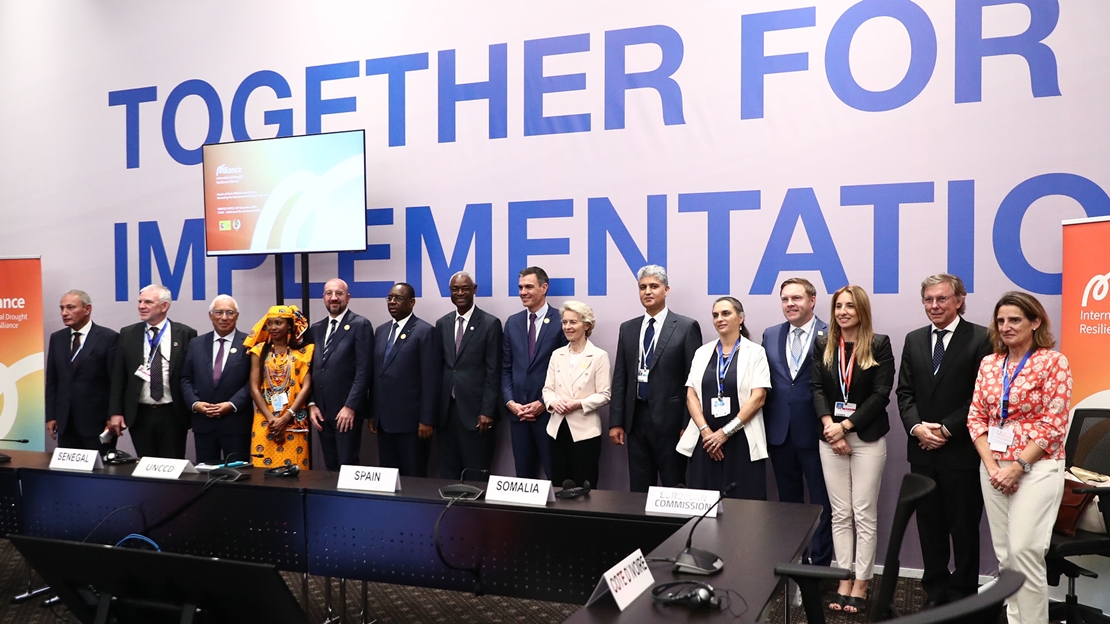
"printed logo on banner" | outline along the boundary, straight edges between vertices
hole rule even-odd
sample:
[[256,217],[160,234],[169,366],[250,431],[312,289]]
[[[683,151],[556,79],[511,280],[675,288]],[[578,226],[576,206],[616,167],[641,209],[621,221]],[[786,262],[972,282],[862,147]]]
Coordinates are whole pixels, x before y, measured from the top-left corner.
[[219,220],[219,231],[230,231],[232,227],[232,223],[231,220]]
[[1093,297],[1094,301],[1100,301],[1104,299],[1110,291],[1110,273],[1093,276],[1088,282],[1084,291],[1081,305],[1085,308],[1088,307],[1089,297]]

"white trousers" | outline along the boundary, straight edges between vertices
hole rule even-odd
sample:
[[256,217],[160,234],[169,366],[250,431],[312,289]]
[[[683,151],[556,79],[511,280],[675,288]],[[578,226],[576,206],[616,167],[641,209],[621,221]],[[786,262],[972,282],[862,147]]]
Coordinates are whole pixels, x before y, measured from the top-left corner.
[[[1013,569],[1021,572],[1027,577],[1024,585],[1008,599],[1006,611],[1009,624],[1044,624],[1048,617],[1047,573],[1045,559],[1063,493],[1064,484],[1063,471],[1066,463],[1060,460],[1043,459],[1034,463],[1031,471],[1020,478],[1016,492],[1010,495],[999,492],[991,486],[986,466],[980,466],[981,486],[994,549],[1001,569]],[[1003,468],[1014,462],[1000,460],[999,465]]]
[[837,567],[853,571],[855,580],[868,580],[872,578],[877,545],[877,518],[879,490],[887,455],[885,436],[874,442],[862,442],[856,433],[847,433],[845,438],[851,450],[849,455],[836,455],[828,443],[820,441],[820,458],[832,511],[831,520],[832,536]]

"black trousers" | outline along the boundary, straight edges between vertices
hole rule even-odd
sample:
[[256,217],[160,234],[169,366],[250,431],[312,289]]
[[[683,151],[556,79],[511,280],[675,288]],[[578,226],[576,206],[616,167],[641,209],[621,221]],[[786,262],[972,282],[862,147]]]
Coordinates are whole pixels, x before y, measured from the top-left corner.
[[401,476],[427,477],[430,448],[430,440],[425,441],[420,439],[417,432],[405,433],[389,433],[382,430],[379,425],[378,434],[379,461],[382,467],[398,468]]
[[[448,408],[447,418],[442,427],[436,431],[438,472],[440,477],[446,479],[459,479],[464,469],[489,470],[491,466],[496,442],[495,432],[491,429],[485,433],[480,433],[477,428],[477,415],[473,416],[475,426],[467,427],[460,421],[455,400],[451,399]],[[478,479],[478,475],[467,475],[471,479]]]
[[[931,465],[911,464],[911,472],[929,477],[937,483],[937,489],[917,506],[916,515],[924,568],[922,584],[928,599],[941,603],[950,602],[977,593],[980,549],[979,530],[984,505],[978,477],[978,469],[954,469],[935,462]],[[949,569],[950,554],[955,565]]]
[[323,427],[319,434],[326,469],[337,473],[342,465],[361,465],[360,455],[362,430],[365,426],[365,419],[355,417],[351,430],[342,433],[336,429],[336,415],[324,415],[323,422]]
[[576,486],[581,486],[588,480],[592,488],[597,488],[599,469],[599,462],[602,438],[600,435],[584,440],[574,441],[566,420],[564,419],[559,428],[557,436],[552,445],[552,483],[561,488],[565,480],[573,480]]
[[687,465],[687,458],[675,450],[679,437],[679,431],[661,432],[657,430],[648,413],[648,403],[637,399],[634,403],[633,427],[627,432],[626,441],[628,454],[630,490],[634,492],[647,492],[649,487],[659,483],[665,487],[674,487],[684,482]]
[[223,463],[225,459],[232,455],[231,461],[245,461],[251,464],[250,449],[250,430],[239,433],[224,433],[217,431],[202,433],[194,433],[194,442],[196,453],[197,463],[214,464]]
[[186,446],[188,429],[178,423],[173,404],[157,405],[148,405],[139,403],[135,424],[128,428],[138,457],[149,456],[165,458],[184,459],[186,455]]

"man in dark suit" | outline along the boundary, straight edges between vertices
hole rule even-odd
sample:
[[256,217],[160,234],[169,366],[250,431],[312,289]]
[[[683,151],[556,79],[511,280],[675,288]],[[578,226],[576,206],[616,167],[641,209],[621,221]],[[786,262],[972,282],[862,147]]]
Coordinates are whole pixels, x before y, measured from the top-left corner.
[[378,436],[379,459],[382,466],[398,468],[401,475],[426,477],[431,439],[434,432],[441,366],[439,347],[433,327],[413,314],[416,293],[410,284],[398,283],[391,290],[387,298],[387,307],[393,320],[378,326],[375,338],[377,346],[374,352],[375,373],[373,386],[370,430]]
[[109,426],[117,436],[128,427],[137,455],[170,458],[185,458],[187,434],[190,424],[189,409],[181,394],[181,380],[188,343],[198,334],[193,328],[181,323],[170,321],[167,317],[172,298],[169,289],[160,285],[150,285],[140,290],[138,307],[141,322],[123,328],[120,332],[119,344],[113,370],[109,410],[111,416]]
[[191,412],[197,463],[218,464],[229,459],[250,462],[250,438],[253,410],[249,384],[250,376],[250,361],[248,351],[242,346],[247,334],[236,329],[239,312],[237,303],[231,296],[219,295],[210,303],[209,316],[215,331],[198,336],[190,342],[182,375],[182,395]]
[[45,375],[45,412],[47,432],[58,441],[58,447],[104,451],[115,446],[114,439],[108,446],[101,443],[99,437],[106,427],[109,419],[109,396],[111,384],[111,373],[116,355],[119,335],[113,330],[94,324],[91,319],[92,305],[88,293],[78,290],[69,290],[60,300],[61,317],[66,328],[53,333],[50,337]]
[[311,326],[306,342],[315,344],[312,358],[311,373],[312,399],[309,404],[310,419],[319,433],[326,467],[329,471],[338,471],[342,465],[360,465],[361,425],[369,410],[368,396],[373,368],[374,334],[370,321],[348,309],[350,298],[349,288],[345,281],[335,278],[326,282],[324,288],[324,300],[329,316]]
[[541,399],[551,353],[568,343],[561,329],[561,313],[547,304],[546,298],[549,282],[546,272],[540,267],[527,267],[520,272],[518,285],[520,298],[526,309],[509,317],[505,322],[501,382],[503,400],[510,413],[510,428],[517,477],[532,478],[538,477],[537,460],[541,462],[547,477],[551,476],[551,439],[545,430],[550,417]]
[[[926,594],[926,608],[975,594],[978,586],[979,550],[979,528],[984,500],[977,480],[980,460],[967,429],[966,422],[980,361],[992,351],[987,328],[964,320],[966,290],[961,278],[939,273],[921,282],[922,301],[931,324],[907,334],[902,354],[897,393],[900,414],[909,437],[907,455],[913,473],[925,475],[938,483],[935,492],[920,503],[916,514],[924,566],[922,584]],[[954,559],[954,570],[949,570],[950,552]]]
[[831,508],[826,488],[818,449],[821,436],[821,425],[814,408],[810,383],[812,371],[813,345],[816,338],[827,334],[828,324],[815,317],[816,289],[807,279],[794,277],[786,280],[780,285],[780,302],[787,322],[765,329],[762,340],[770,369],[772,386],[763,408],[769,454],[774,472],[780,501],[802,503],[807,489],[810,503],[821,505],[823,509],[818,527],[811,542],[807,557],[814,565],[829,565],[832,559]]
[[665,306],[670,284],[665,269],[657,265],[646,265],[638,271],[639,296],[646,313],[625,322],[620,326],[612,385],[609,437],[617,445],[628,444],[629,479],[631,492],[645,492],[658,482],[668,488],[685,481],[686,457],[674,450],[689,417],[686,405],[686,381],[694,351],[702,344],[700,325],[694,320],[671,311]]
[[459,478],[465,468],[489,470],[492,462],[496,439],[492,429],[499,416],[501,402],[500,373],[503,334],[501,320],[476,307],[473,302],[477,287],[469,273],[459,272],[449,282],[452,302],[457,308],[436,321],[435,330],[442,349],[443,367],[438,409],[438,450],[439,476],[443,478]]

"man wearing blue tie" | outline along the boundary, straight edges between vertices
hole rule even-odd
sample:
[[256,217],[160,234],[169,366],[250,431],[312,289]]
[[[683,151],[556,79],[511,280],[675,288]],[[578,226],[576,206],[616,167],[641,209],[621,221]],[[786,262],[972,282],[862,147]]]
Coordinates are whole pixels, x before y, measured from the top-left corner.
[[548,274],[540,267],[527,267],[520,272],[518,285],[520,299],[526,309],[509,317],[505,323],[502,372],[502,395],[510,415],[509,420],[517,477],[534,478],[538,477],[537,458],[542,464],[546,475],[551,476],[551,440],[545,431],[550,417],[542,401],[542,393],[552,352],[568,343],[561,329],[561,313],[547,304],[546,297],[549,285]]

